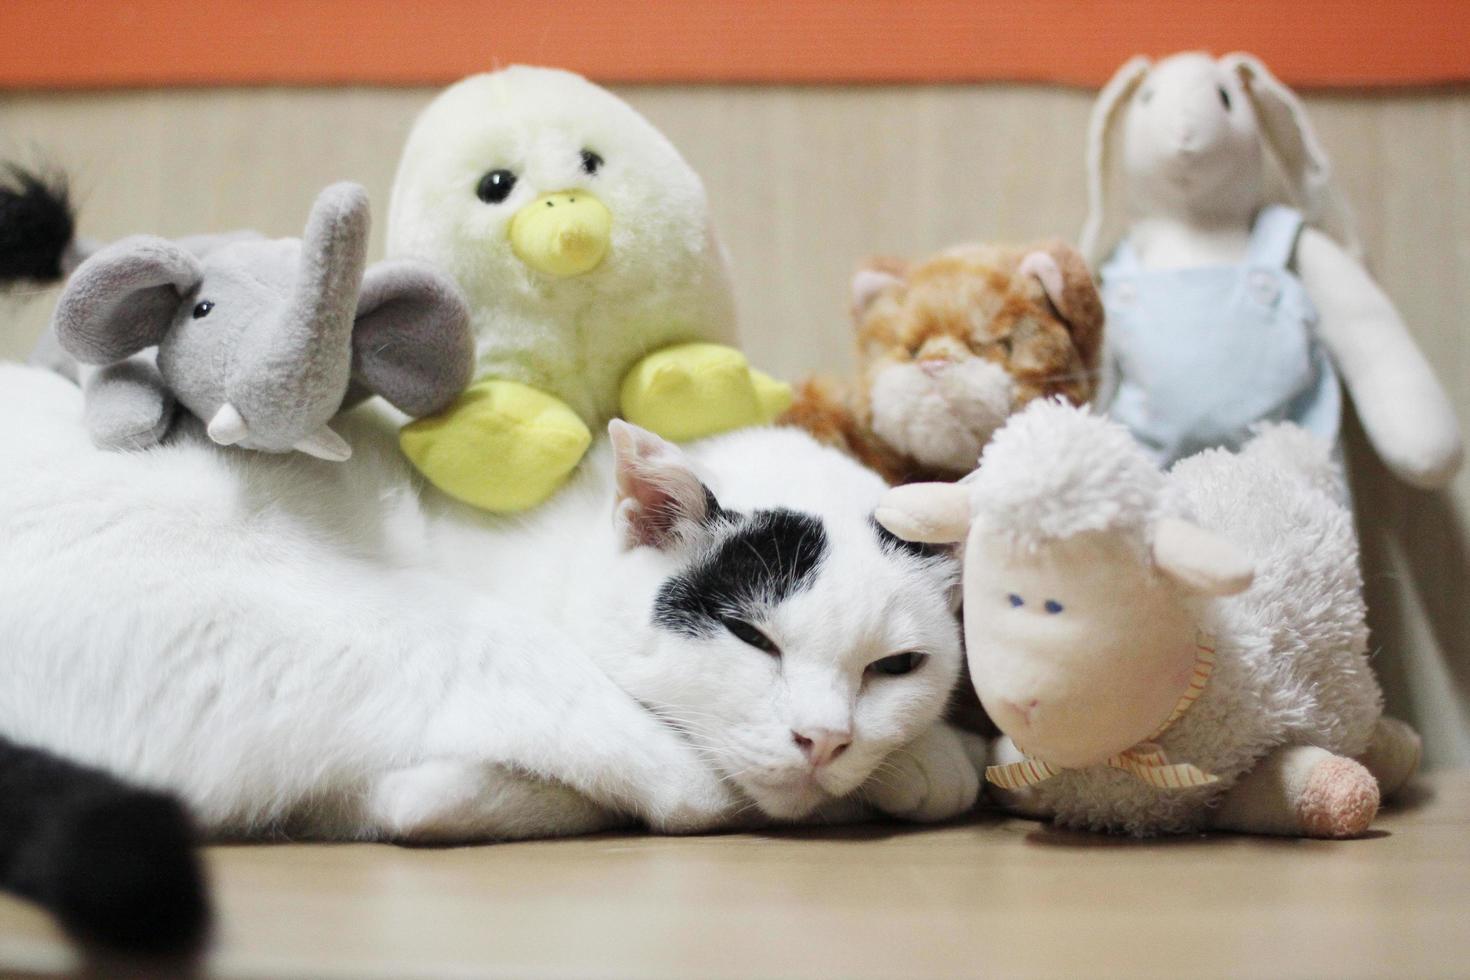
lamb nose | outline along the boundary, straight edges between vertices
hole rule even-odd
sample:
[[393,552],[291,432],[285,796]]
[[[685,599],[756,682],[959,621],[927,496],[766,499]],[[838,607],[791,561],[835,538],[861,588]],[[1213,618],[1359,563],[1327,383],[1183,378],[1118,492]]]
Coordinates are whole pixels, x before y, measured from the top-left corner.
[[808,759],[814,768],[819,768],[833,761],[842,754],[851,743],[851,732],[816,728],[803,732],[792,730],[793,741]]

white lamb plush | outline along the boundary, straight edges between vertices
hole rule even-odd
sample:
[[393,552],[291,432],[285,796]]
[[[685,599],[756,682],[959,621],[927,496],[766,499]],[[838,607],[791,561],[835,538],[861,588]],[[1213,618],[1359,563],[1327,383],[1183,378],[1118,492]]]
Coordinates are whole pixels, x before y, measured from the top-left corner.
[[1068,405],[1039,401],[1012,419],[985,449],[979,469],[960,484],[914,484],[890,491],[876,517],[900,537],[932,543],[964,541],[964,614],[970,672],[982,702],[1002,732],[987,776],[1002,804],[1070,826],[1142,835],[1215,828],[1316,837],[1349,837],[1365,832],[1382,797],[1401,787],[1418,767],[1420,739],[1406,724],[1381,717],[1381,694],[1366,657],[1367,633],[1352,518],[1338,500],[1328,447],[1293,425],[1266,428],[1238,454],[1216,449],[1182,461],[1166,474],[1156,467],[1122,426]]

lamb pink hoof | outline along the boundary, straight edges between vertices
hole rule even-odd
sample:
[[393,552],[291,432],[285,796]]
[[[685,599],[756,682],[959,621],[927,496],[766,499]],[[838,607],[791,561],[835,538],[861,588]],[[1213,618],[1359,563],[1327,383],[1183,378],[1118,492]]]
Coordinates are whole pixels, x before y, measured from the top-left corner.
[[1318,764],[1311,773],[1296,806],[1304,836],[1337,839],[1359,836],[1366,832],[1377,813],[1380,801],[1378,782],[1365,767],[1356,761],[1341,757],[1332,757]]

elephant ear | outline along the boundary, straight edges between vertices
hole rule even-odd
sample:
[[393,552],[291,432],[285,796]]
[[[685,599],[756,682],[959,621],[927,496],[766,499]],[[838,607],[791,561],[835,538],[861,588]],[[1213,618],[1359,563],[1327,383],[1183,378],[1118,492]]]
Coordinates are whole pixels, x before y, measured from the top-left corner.
[[117,362],[160,342],[173,321],[182,298],[200,284],[203,269],[197,259],[175,243],[153,236],[133,236],[105,246],[79,265],[63,289],[52,320],[59,343],[82,364],[107,364]]
[[475,350],[467,301],[454,283],[431,267],[409,260],[384,260],[367,269],[359,296],[352,342],[352,375],[356,385],[382,397],[409,416],[420,417],[444,410],[469,383],[474,369]]

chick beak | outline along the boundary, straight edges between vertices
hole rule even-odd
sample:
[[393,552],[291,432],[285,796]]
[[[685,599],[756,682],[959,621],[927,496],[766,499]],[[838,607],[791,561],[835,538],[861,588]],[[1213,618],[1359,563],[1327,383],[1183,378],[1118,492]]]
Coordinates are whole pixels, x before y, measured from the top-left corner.
[[543,194],[517,212],[510,223],[509,236],[513,251],[528,266],[548,275],[564,278],[577,276],[593,270],[602,262],[610,246],[611,214],[603,203],[585,190],[570,190]]

